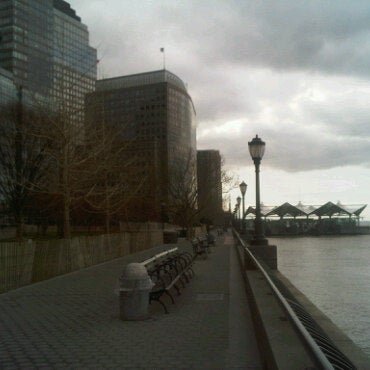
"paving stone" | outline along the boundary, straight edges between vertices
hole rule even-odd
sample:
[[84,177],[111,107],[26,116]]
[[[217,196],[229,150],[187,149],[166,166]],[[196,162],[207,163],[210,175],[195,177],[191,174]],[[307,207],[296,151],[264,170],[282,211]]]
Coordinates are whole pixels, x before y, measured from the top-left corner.
[[[124,322],[119,319],[118,295],[114,292],[119,277],[126,263],[142,260],[164,248],[159,247],[115,260],[0,295],[0,325],[2,332],[0,339],[0,348],[7,348],[0,352],[0,368],[19,368],[94,369],[110,368],[115,369],[223,369],[240,368],[261,369],[257,347],[242,279],[238,265],[231,235],[217,237],[216,246],[206,260],[197,260],[194,267],[195,275],[181,292],[181,296],[175,296],[175,306],[166,300],[170,314],[164,314],[162,307],[155,302],[150,306],[150,318],[144,321]],[[191,244],[184,242],[178,245],[181,249],[190,250]]]

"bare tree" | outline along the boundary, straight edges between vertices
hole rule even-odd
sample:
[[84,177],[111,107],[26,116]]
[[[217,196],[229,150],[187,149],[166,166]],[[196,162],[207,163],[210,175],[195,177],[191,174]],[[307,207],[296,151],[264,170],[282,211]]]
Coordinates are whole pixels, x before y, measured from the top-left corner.
[[[175,223],[178,223],[182,228],[187,230],[187,236],[191,237],[194,223],[202,220],[210,223],[207,217],[211,214],[213,218],[221,218],[223,212],[222,207],[222,194],[227,193],[232,189],[238,186],[237,180],[234,175],[229,172],[225,169],[225,162],[223,157],[221,161],[218,175],[212,176],[206,179],[206,183],[199,183],[197,176],[197,165],[195,155],[190,149],[189,151],[186,160],[177,164],[174,168],[170,175],[169,184],[169,213]],[[219,198],[219,204],[212,204]],[[202,189],[202,195],[200,200],[200,193]],[[207,192],[203,191],[206,187]]]
[[[51,194],[56,198],[61,200],[62,208],[62,219],[61,236],[67,239],[71,237],[71,211],[83,196],[82,192],[86,177],[95,176],[97,170],[87,166],[91,159],[102,153],[105,143],[98,139],[95,132],[91,132],[90,127],[85,127],[84,116],[84,106],[81,102],[81,88],[86,93],[87,91],[85,85],[88,80],[92,80],[98,60],[90,60],[88,55],[81,53],[77,61],[77,65],[83,64],[85,69],[81,72],[79,67],[70,62],[66,50],[74,46],[69,43],[65,24],[55,36],[55,55],[57,61],[54,66],[54,76],[52,96],[48,97],[52,105],[50,117],[47,128],[44,132],[45,137],[53,143],[48,153],[50,159],[54,164],[54,171],[50,173],[50,180],[44,190],[47,194]],[[84,150],[87,146],[91,151]],[[71,73],[75,78],[70,79]]]
[[56,218],[61,220],[60,227],[60,235],[67,239],[71,237],[72,216],[74,212],[85,204],[86,212],[104,215],[106,232],[110,232],[111,217],[121,212],[123,208],[140,189],[145,179],[141,176],[143,167],[138,164],[139,153],[132,155],[131,147],[134,142],[125,142],[117,135],[117,131],[103,121],[85,121],[84,125],[79,124],[74,118],[79,111],[70,106],[67,101],[60,100],[57,107],[53,107],[53,111],[45,116],[45,120],[37,132],[38,140],[42,140],[50,144],[42,153],[50,165],[47,180],[33,189],[43,196],[48,203],[43,206],[61,215]]
[[226,194],[230,193],[231,190],[236,188],[239,186],[240,180],[238,176],[234,173],[226,169],[226,162],[225,158],[221,154],[221,174],[222,194]]
[[50,149],[51,142],[42,136],[42,128],[48,119],[46,112],[33,107],[25,107],[22,98],[22,90],[20,87],[18,95],[18,102],[10,103],[2,107],[0,111],[0,195],[4,204],[8,214],[13,217],[16,227],[16,236],[21,239],[23,236],[23,226],[26,207],[32,193],[39,190],[44,185],[46,176],[50,168],[50,162],[46,153]]
[[[110,233],[111,220],[114,215],[118,215],[124,212],[124,208],[132,199],[136,197],[146,180],[147,171],[142,175],[143,170],[139,157],[139,153],[133,154],[130,148],[135,142],[127,142],[117,139],[117,133],[110,128],[104,127],[100,140],[103,145],[100,151],[94,150],[95,154],[91,159],[84,167],[84,172],[88,172],[91,166],[90,174],[87,173],[82,191],[84,200],[89,206],[89,212],[91,212],[104,215],[105,223],[105,232]],[[100,133],[100,130],[95,131]]]
[[[103,145],[100,140],[92,142],[89,131],[83,126],[83,118],[84,108],[76,97],[81,97],[81,86],[93,78],[92,76],[96,67],[96,60],[89,59],[89,55],[81,54],[77,64],[87,61],[86,69],[76,77],[76,70],[67,57],[66,50],[67,33],[65,27],[56,36],[56,43],[55,55],[57,61],[54,65],[52,87],[47,97],[31,96],[30,92],[27,106],[32,107],[25,109],[20,98],[20,103],[11,109],[4,107],[1,116],[1,127],[0,194],[8,208],[13,214],[17,227],[17,235],[22,233],[22,220],[27,198],[32,194],[38,196],[43,195],[45,199],[54,199],[56,208],[62,205],[63,223],[62,237],[71,238],[71,211],[77,200],[82,197],[81,191],[82,181],[81,172],[93,156],[97,156],[102,150]],[[92,153],[80,149],[86,145],[95,149]],[[94,176],[96,169],[88,174]],[[74,74],[73,80],[69,77]]]
[[[112,135],[107,135],[105,128],[97,125],[78,127],[70,114],[64,111],[60,111],[54,114],[48,123],[49,131],[46,135],[53,145],[47,153],[55,165],[55,171],[51,174],[49,183],[45,191],[54,194],[57,198],[62,200],[62,216],[63,223],[62,234],[63,238],[71,238],[71,213],[74,208],[80,206],[82,201],[87,201],[97,213],[104,209],[108,217],[116,207],[116,198],[121,191],[120,185],[116,175],[118,168],[118,155],[114,151],[114,140]],[[78,137],[81,133],[77,130],[84,130],[83,141]]]
[[193,225],[199,213],[196,168],[196,159],[195,154],[190,149],[185,161],[177,163],[173,168],[170,174],[169,183],[169,199],[167,209],[169,215],[173,221],[187,231],[187,236],[190,237],[192,236]]

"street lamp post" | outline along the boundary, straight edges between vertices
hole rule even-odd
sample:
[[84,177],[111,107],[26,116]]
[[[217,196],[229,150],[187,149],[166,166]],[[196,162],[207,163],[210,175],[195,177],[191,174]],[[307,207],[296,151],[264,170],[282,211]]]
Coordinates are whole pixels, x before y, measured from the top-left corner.
[[241,210],[241,198],[239,195],[237,198],[238,215],[239,221],[238,219],[239,223],[238,221],[238,226],[240,229],[241,216],[240,218]]
[[233,217],[234,215],[233,220],[233,224],[235,228],[237,224],[237,214],[238,208],[237,210],[237,206],[236,204],[233,212]]
[[243,181],[239,186],[242,196],[242,212],[241,227],[241,231],[244,235],[245,231],[245,224],[244,220],[245,212],[245,196],[247,188],[247,184]]
[[255,165],[256,179],[256,207],[255,230],[255,235],[253,241],[252,241],[254,245],[267,245],[268,243],[264,236],[262,222],[261,218],[260,197],[260,180],[259,182],[260,163],[265,151],[265,143],[257,135],[252,141],[248,142],[249,151]]

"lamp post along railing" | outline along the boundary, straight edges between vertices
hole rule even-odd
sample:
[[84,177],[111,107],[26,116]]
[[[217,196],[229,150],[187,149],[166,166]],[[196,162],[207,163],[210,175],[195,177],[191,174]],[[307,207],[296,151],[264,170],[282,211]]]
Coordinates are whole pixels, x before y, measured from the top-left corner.
[[265,144],[257,135],[252,141],[248,142],[249,151],[255,165],[256,179],[256,206],[255,229],[255,233],[254,237],[250,242],[250,251],[256,254],[257,258],[263,259],[267,266],[272,269],[277,269],[277,254],[276,245],[268,245],[268,240],[264,237],[262,221],[261,217],[260,194],[260,180],[259,176],[261,160],[264,154],[265,150]]
[[233,226],[236,227],[237,223],[237,206],[236,204],[233,212]]
[[238,215],[239,219],[238,225],[239,231],[241,227],[241,198],[239,195],[237,198]]
[[267,244],[267,240],[264,237],[262,221],[261,217],[260,194],[260,179],[259,175],[260,171],[260,164],[265,151],[265,143],[257,136],[250,142],[248,142],[249,151],[252,158],[255,166],[256,180],[256,206],[255,229],[255,235],[254,240],[255,244],[260,244],[264,245]]
[[245,196],[247,188],[247,184],[243,181],[239,186],[242,196],[242,210],[241,227],[241,233],[245,233]]
[[255,164],[256,180],[256,227],[255,225],[256,231],[256,237],[259,239],[263,238],[264,236],[262,224],[261,214],[260,197],[260,175],[259,177],[260,169],[260,161],[255,160]]
[[242,210],[240,206],[239,207],[239,228],[241,231],[242,223]]

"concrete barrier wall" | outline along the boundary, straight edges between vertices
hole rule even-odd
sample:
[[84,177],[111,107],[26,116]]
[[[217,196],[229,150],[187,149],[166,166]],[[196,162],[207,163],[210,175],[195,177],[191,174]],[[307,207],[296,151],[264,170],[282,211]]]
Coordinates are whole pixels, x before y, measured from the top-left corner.
[[171,228],[176,226],[173,225],[154,222],[146,222],[142,223],[134,222],[120,222],[120,223],[119,227],[121,232],[131,231],[136,230],[136,231],[141,230],[139,231],[146,230],[163,230],[163,228],[171,227]]
[[8,242],[6,243],[1,243],[0,250],[0,293],[14,288],[15,287],[22,286],[30,283],[32,279],[32,271],[35,252],[35,245],[31,242]]
[[126,255],[154,247],[154,246],[163,244],[163,230],[147,229],[148,230],[133,231],[114,234],[109,234],[94,236],[75,237],[69,240],[62,239],[42,241],[33,241],[13,243],[0,243],[0,293],[26,285],[94,265]]

